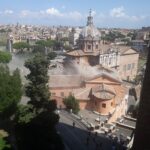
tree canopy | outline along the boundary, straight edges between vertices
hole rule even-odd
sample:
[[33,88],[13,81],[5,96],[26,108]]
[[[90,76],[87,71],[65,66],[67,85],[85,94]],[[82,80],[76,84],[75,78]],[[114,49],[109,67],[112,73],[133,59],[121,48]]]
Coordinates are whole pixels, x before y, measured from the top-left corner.
[[29,60],[25,62],[25,67],[27,67],[30,71],[26,78],[29,80],[29,84],[26,88],[26,95],[31,98],[30,102],[36,109],[41,108],[43,108],[44,103],[50,99],[50,95],[47,84],[49,79],[47,75],[48,71],[49,61],[43,56],[39,54],[37,54],[34,58]]
[[[39,45],[41,49],[42,47],[42,49],[46,47],[50,48],[54,50],[59,50],[63,45],[64,44],[60,41],[48,39],[49,40],[40,40],[35,43],[37,47],[38,46],[39,48]],[[35,48],[35,50],[36,50],[36,49]]]
[[6,139],[5,141],[4,138],[0,137],[0,150],[8,150],[10,147],[9,143],[8,145],[7,143]]
[[18,69],[15,70],[12,75],[10,74],[9,69],[7,66],[0,66],[0,116],[4,118],[10,117],[15,112],[17,105],[21,98],[22,94],[22,93],[21,86],[22,88],[20,74]]
[[54,52],[50,52],[49,54],[48,52],[47,58],[48,60],[52,60],[56,58],[55,57],[58,55]]
[[40,40],[35,43],[38,45],[40,45],[46,47],[44,46],[49,47],[53,47],[55,42],[54,40]]
[[29,49],[30,47],[29,43],[23,42],[18,42],[13,44],[13,48],[19,50],[23,51],[25,48]]
[[64,101],[63,101],[66,106],[67,109],[72,109],[72,112],[76,114],[78,113],[80,109],[79,108],[79,103],[78,102],[73,95],[69,95],[68,97],[64,98]]
[[29,60],[25,62],[25,65],[30,71],[26,78],[27,78],[29,82],[26,88],[26,94],[30,99],[27,105],[25,106],[20,106],[16,115],[16,119],[17,123],[15,127],[15,131],[17,139],[17,143],[18,149],[24,150],[28,149],[29,150],[35,150],[33,149],[39,150],[44,149],[42,150],[47,150],[51,149],[58,150],[64,149],[64,147],[60,137],[59,136],[56,132],[55,125],[57,124],[59,117],[55,112],[56,106],[56,101],[52,100],[50,100],[50,95],[48,87],[48,82],[49,78],[47,74],[48,72],[48,68],[50,61],[44,56],[40,54],[36,54],[34,58]]
[[109,32],[109,34],[107,34],[104,36],[102,38],[107,41],[114,42],[114,40],[117,38],[121,38],[119,39],[124,38],[126,38],[124,37],[126,36],[121,33],[116,31],[114,32],[110,31],[112,32]]
[[0,63],[9,63],[11,61],[12,57],[10,53],[8,52],[0,51]]

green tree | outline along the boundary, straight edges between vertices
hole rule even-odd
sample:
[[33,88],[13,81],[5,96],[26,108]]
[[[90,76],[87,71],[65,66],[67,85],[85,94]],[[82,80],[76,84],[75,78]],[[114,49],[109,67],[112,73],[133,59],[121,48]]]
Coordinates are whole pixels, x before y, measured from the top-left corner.
[[23,52],[24,49],[29,49],[30,47],[30,45],[28,43],[24,42],[18,42],[13,44],[13,48],[18,50],[19,51]]
[[44,48],[47,47],[51,48],[53,50],[59,50],[62,46],[63,48],[63,42],[54,40],[47,39],[49,40],[40,40],[36,42],[36,45],[40,46],[39,45]]
[[7,142],[4,138],[0,137],[0,150],[9,150],[10,149],[10,145],[8,144],[7,143]]
[[33,51],[31,52],[35,53],[39,53],[37,52],[44,54],[45,52],[45,46],[36,44],[37,45],[32,46]]
[[72,47],[68,45],[65,45],[64,48],[66,50],[72,50]]
[[47,150],[53,149],[56,150],[60,150],[64,148],[63,144],[60,137],[59,136],[56,132],[55,126],[58,122],[59,116],[55,114],[56,106],[56,101],[52,100],[50,100],[50,95],[48,86],[48,82],[49,78],[47,75],[49,63],[50,61],[45,57],[42,55],[38,54],[32,59],[28,59],[30,60],[26,61],[25,65],[30,71],[31,72],[27,75],[27,79],[29,80],[28,86],[26,88],[26,94],[30,99],[27,105],[28,106],[20,106],[17,113],[16,117],[16,121],[17,123],[15,127],[16,138],[17,144],[18,149],[25,150],[42,150],[40,149]]
[[17,105],[21,98],[22,94],[21,85],[21,81],[20,74],[18,69],[15,70],[12,75],[10,74],[9,69],[7,66],[0,66],[0,114],[1,118],[5,118],[7,119],[15,113]]
[[48,53],[47,59],[50,60],[56,59],[54,58],[58,55],[54,52],[49,52],[51,53]]
[[27,67],[30,71],[26,78],[29,80],[29,83],[27,87],[26,88],[26,95],[31,99],[29,103],[31,103],[36,110],[38,111],[38,109],[44,108],[45,102],[48,102],[50,98],[50,96],[49,89],[47,84],[49,79],[47,74],[48,72],[49,61],[43,56],[39,54],[37,54],[34,58],[29,60],[25,62],[25,67]]
[[66,106],[67,109],[72,109],[73,113],[77,114],[78,113],[80,109],[79,108],[79,104],[78,99],[77,101],[73,95],[69,95],[68,97],[64,98],[64,101],[63,101]]
[[6,52],[0,51],[0,63],[9,63],[12,58],[11,54],[8,52]]
[[53,47],[54,46],[54,42],[56,41],[53,40],[40,40],[35,43],[38,45],[40,45],[44,47],[46,46],[47,47]]
[[0,29],[0,33],[5,33],[7,31],[4,29]]
[[127,35],[129,38],[130,36],[132,40],[135,40],[137,35],[137,31],[135,30],[133,31],[128,33]]
[[35,113],[36,112],[32,111],[33,107],[32,105],[20,105],[22,104],[18,105],[18,108],[15,115],[15,119],[16,123],[21,124],[25,124],[30,122],[32,118],[33,119],[35,117]]

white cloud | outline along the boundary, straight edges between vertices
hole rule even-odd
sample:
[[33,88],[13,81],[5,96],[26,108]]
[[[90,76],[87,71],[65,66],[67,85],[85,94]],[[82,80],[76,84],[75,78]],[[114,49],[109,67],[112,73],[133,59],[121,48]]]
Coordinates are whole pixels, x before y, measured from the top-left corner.
[[128,16],[128,19],[133,22],[141,21],[146,19],[147,17],[148,19],[148,16],[144,16],[144,15],[137,16],[133,15],[134,16]]
[[125,10],[123,6],[117,8],[113,8],[110,12],[110,16],[118,18],[122,17],[126,17]]
[[77,11],[72,11],[74,12],[64,13],[64,17],[67,18],[75,19],[76,20],[80,20],[82,17],[81,13]]
[[[84,22],[88,14],[86,13],[82,13],[78,11],[66,11],[68,10],[64,8],[66,7],[62,5],[63,6],[59,8],[61,9],[54,8],[56,7],[52,7],[45,9],[36,11],[30,10],[23,10],[19,12],[7,9],[1,10],[0,12],[0,16],[2,19],[8,17],[9,19],[8,20],[12,18],[17,20],[21,19],[20,20],[24,22],[28,22],[28,21],[32,23],[36,22],[38,23],[42,22],[43,23],[49,23],[49,20],[51,20],[51,24],[67,24],[78,25],[85,24],[85,22]],[[116,7],[105,13],[102,12],[92,11],[92,16],[94,16],[94,22],[97,27],[97,25],[104,26],[112,26],[112,24],[117,26],[121,25],[122,26],[126,25],[128,26],[138,24],[142,24],[148,21],[150,17],[149,15],[145,15],[141,14],[142,15],[129,14],[129,12],[122,6],[118,7]]]
[[22,10],[20,13],[20,17],[37,18],[46,18],[44,17],[48,18],[53,17],[65,19],[69,19],[80,20],[82,17],[81,13],[77,11],[67,12],[63,13],[61,12],[57,9],[52,7],[53,8],[49,8],[45,10],[36,11]]
[[3,13],[7,15],[10,15],[14,13],[13,10],[5,10]]
[[31,14],[32,13],[28,10],[22,10],[20,14],[21,17],[25,17]]
[[46,10],[46,13],[49,15],[58,16],[62,16],[64,15],[60,13],[58,9],[52,8],[50,8]]
[[133,22],[135,22],[143,20],[147,18],[147,16],[143,15],[138,16],[134,15],[128,15],[126,12],[124,7],[122,5],[121,7],[113,8],[110,12],[110,16],[113,18],[123,19]]

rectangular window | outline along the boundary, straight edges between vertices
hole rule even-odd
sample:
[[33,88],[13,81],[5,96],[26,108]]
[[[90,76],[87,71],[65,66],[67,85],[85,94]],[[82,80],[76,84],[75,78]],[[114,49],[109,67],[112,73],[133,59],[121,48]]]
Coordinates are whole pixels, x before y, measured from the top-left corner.
[[132,63],[132,69],[134,69],[135,65],[135,63]]
[[131,70],[131,64],[128,64],[127,69],[130,70]]
[[61,92],[61,96],[64,96],[64,92]]
[[109,65],[111,65],[112,59],[110,56],[109,61]]
[[98,49],[98,45],[96,45],[96,49]]
[[113,102],[111,102],[111,106],[113,106]]
[[51,93],[52,96],[55,96],[57,94],[55,93]]
[[91,48],[91,45],[88,45],[88,50],[92,49]]
[[123,71],[126,71],[126,65],[123,66]]
[[102,105],[103,108],[106,108],[106,104],[104,102]]

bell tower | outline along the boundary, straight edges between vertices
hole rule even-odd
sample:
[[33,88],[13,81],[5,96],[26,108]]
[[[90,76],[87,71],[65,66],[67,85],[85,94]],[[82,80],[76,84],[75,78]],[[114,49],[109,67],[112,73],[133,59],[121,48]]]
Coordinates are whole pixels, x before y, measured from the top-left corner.
[[92,12],[90,8],[89,15],[87,18],[87,26],[92,26],[93,25],[93,21]]

